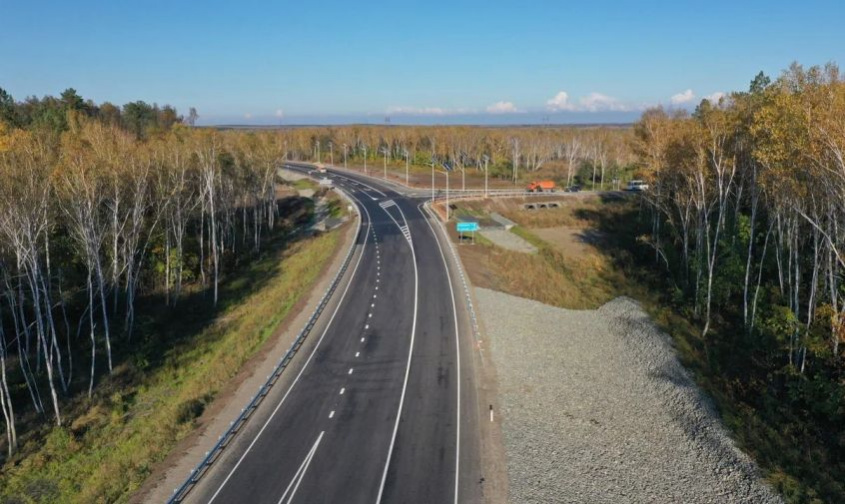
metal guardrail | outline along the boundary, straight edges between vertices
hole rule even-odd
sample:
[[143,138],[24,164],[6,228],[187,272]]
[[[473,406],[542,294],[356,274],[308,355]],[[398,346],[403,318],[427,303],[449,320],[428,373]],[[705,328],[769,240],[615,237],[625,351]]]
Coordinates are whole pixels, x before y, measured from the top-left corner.
[[[482,196],[499,197],[515,196],[538,197],[547,197],[551,195],[564,195],[572,194],[563,189],[552,192],[530,192],[525,189],[449,189],[449,199],[456,199]],[[430,188],[411,186],[407,185],[400,180],[388,179],[354,170],[322,162],[322,166],[340,172],[350,173],[401,189],[407,194],[422,198],[430,198],[432,192]],[[303,169],[316,169],[316,163],[306,161],[288,162],[284,164]],[[435,199],[445,199],[445,189],[436,189]]]
[[[205,454],[204,458],[191,472],[183,484],[175,489],[172,496],[167,502],[170,504],[181,503],[193,488],[202,478],[261,403],[291,361],[310,333],[338,286],[348,268],[354,253],[357,240],[353,240],[340,268],[331,282],[308,321],[299,333],[291,346],[277,364],[274,370],[234,421],[230,422],[228,429],[222,434],[213,448]],[[358,229],[356,233],[356,237],[360,232],[362,225],[362,218],[357,206],[345,192],[339,191],[341,195],[351,203],[358,217]]]
[[[449,200],[490,197],[549,197],[576,194],[577,193],[557,192],[532,192],[512,190],[506,190],[488,191],[486,194],[484,190],[457,190],[459,191],[449,190]],[[438,189],[435,195],[435,200],[446,200],[445,191]],[[426,196],[430,199],[430,190]]]

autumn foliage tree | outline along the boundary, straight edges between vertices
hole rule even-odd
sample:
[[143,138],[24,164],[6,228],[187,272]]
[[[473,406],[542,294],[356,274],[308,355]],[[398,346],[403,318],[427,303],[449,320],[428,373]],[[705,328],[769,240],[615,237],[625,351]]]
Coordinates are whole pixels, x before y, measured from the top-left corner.
[[50,417],[55,424],[63,425],[62,403],[75,393],[93,394],[100,379],[116,369],[115,343],[131,351],[138,296],[163,292],[165,304],[178,304],[185,279],[208,279],[197,287],[210,290],[209,303],[217,304],[219,277],[239,258],[256,256],[278,219],[276,175],[284,154],[281,139],[277,133],[238,133],[189,128],[175,121],[145,127],[144,121],[153,121],[142,101],[129,109],[130,125],[97,117],[72,90],[61,95],[64,106],[60,129],[18,126],[6,120],[0,121],[0,407],[6,431],[5,445],[11,455],[18,445],[16,419],[28,403],[37,414]]
[[[734,93],[715,103],[704,100],[691,115],[650,109],[635,126],[635,148],[641,168],[652,185],[643,199],[650,213],[649,232],[641,238],[654,250],[654,260],[678,285],[676,294],[689,302],[692,317],[700,323],[703,344],[709,355],[731,354],[720,361],[726,380],[736,379],[745,393],[755,389],[755,383],[770,381],[769,386],[745,398],[773,417],[801,418],[805,434],[833,457],[841,456],[841,445],[835,441],[843,420],[843,344],[845,249],[845,80],[835,64],[807,69],[795,64],[773,83],[761,73],[746,92]],[[825,495],[838,501],[845,492],[823,474],[815,474]],[[775,396],[774,403],[759,398]]]

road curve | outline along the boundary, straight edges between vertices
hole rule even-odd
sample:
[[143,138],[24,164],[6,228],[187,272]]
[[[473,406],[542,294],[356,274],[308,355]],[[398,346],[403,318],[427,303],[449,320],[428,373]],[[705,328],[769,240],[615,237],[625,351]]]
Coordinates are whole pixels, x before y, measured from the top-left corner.
[[[408,198],[372,180],[346,173],[330,172],[327,176],[356,202],[362,219],[352,263],[344,281],[310,337],[293,362],[248,423],[186,498],[186,502],[241,503],[450,503],[481,502],[476,398],[471,368],[471,335],[466,334],[465,312],[449,265],[446,238],[426,219],[419,200]],[[309,167],[293,165],[291,169],[308,171]]]

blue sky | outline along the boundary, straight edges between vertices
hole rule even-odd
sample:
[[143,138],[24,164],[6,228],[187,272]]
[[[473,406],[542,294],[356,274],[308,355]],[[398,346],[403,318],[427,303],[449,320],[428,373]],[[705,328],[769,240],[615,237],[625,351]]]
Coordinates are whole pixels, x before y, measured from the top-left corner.
[[659,104],[687,107],[714,93],[745,89],[760,69],[775,77],[794,60],[808,66],[833,61],[845,65],[845,1],[622,1],[386,1],[380,2],[320,1],[104,1],[42,2],[35,0],[0,0],[0,85],[18,99],[31,95],[57,94],[72,86],[85,98],[122,104],[137,99],[176,106],[182,112],[195,105],[204,124],[271,124],[381,122],[389,115],[393,123],[537,123],[547,117],[550,122],[624,122],[634,120],[644,106]]

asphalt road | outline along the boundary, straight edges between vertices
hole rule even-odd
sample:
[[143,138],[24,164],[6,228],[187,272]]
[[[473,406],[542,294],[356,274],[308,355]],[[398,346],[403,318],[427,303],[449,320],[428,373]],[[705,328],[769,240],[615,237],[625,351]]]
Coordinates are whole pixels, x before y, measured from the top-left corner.
[[462,301],[449,264],[446,240],[426,218],[418,200],[406,197],[370,179],[340,172],[328,175],[357,202],[362,218],[355,255],[345,281],[307,342],[298,353],[295,362],[248,423],[190,494],[186,501],[225,503],[427,503],[477,502],[481,500],[476,400],[471,367],[471,336],[466,334]]

